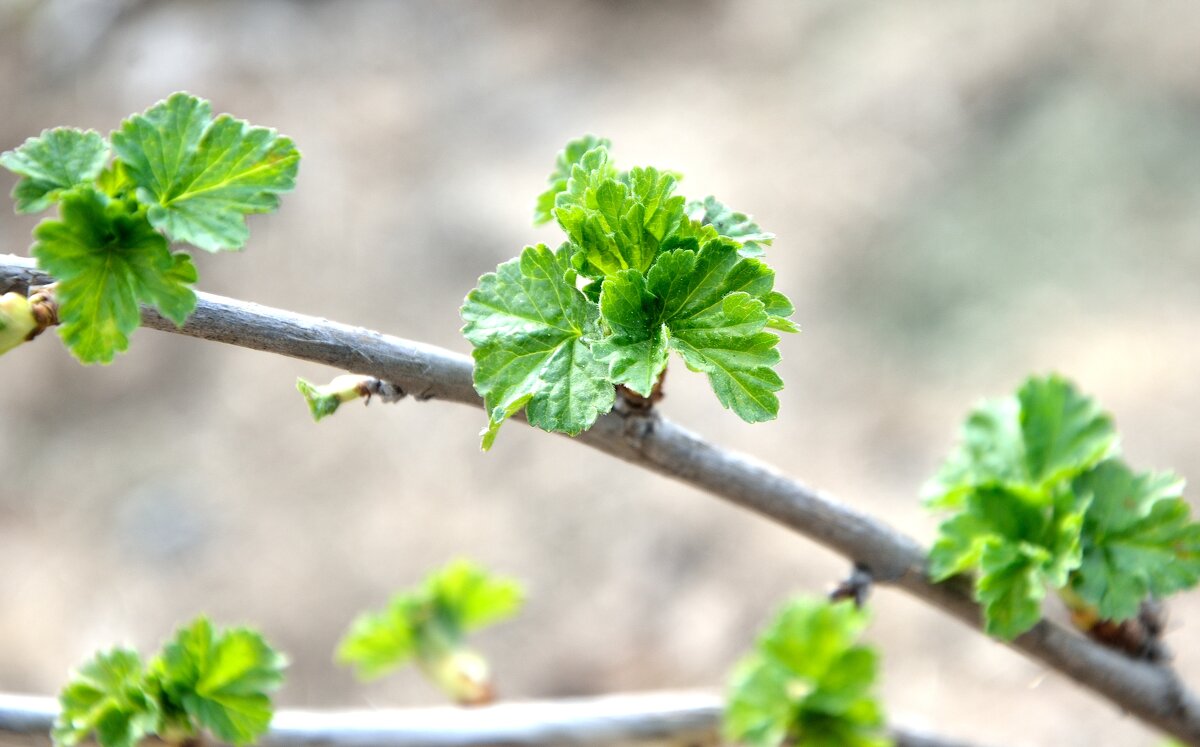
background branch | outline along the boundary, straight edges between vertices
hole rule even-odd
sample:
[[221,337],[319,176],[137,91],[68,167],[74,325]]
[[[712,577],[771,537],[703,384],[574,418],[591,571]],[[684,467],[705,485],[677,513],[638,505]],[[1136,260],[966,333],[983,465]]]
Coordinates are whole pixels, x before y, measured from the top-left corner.
[[[897,586],[979,630],[982,617],[963,578],[936,585],[925,574],[926,551],[911,538],[754,458],[721,448],[655,414],[613,412],[602,417],[576,440],[624,460],[674,478],[770,518],[867,567],[877,583]],[[482,404],[471,383],[472,359],[441,348],[322,319],[199,292],[198,309],[181,330],[152,310],[143,309],[143,323],[152,328],[284,355],[390,381],[419,400],[434,398],[478,406]],[[1168,667],[1129,659],[1045,619],[1010,645],[1109,699],[1119,707],[1193,745],[1200,745],[1200,703]],[[0,254],[0,293],[52,280],[36,270],[31,259]]]
[[[317,710],[281,710],[275,714],[269,733],[256,744],[295,747],[303,745],[325,745],[332,747],[446,747],[600,745],[648,745],[690,747],[719,744],[720,696],[707,692],[663,692],[552,700],[502,703],[480,708],[436,707],[400,709]],[[21,735],[18,745],[44,744],[59,706],[53,698],[0,694],[0,732]],[[954,741],[909,728],[894,728],[889,731],[897,747],[972,747],[966,742]]]

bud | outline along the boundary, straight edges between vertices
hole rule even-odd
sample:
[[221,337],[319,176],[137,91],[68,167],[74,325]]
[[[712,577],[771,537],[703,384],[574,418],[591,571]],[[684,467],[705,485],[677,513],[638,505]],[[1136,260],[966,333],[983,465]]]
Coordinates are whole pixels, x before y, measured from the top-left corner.
[[427,676],[460,705],[469,706],[487,705],[495,700],[488,663],[480,654],[466,648],[456,647],[442,650],[434,654],[427,653],[417,658],[418,665]]
[[371,377],[345,374],[336,377],[327,385],[317,386],[302,378],[297,378],[297,388],[305,398],[309,406],[314,422],[334,413],[342,403],[371,395],[370,385]]
[[27,297],[18,293],[10,292],[0,297],[0,355],[29,340],[40,329],[33,312],[32,305]]

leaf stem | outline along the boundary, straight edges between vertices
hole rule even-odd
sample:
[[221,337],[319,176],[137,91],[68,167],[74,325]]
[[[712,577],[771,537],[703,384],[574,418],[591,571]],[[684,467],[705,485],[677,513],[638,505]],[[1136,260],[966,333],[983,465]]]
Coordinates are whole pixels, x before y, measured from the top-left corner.
[[634,413],[647,414],[651,412],[655,405],[665,397],[664,384],[667,370],[665,365],[648,396],[644,396],[623,385],[617,385],[616,389],[617,395],[617,402],[616,407],[618,411]]

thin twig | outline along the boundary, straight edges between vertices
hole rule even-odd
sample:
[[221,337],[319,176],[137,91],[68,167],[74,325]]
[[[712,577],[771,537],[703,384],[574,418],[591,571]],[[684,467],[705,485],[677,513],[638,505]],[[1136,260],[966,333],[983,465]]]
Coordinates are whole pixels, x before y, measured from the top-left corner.
[[[981,626],[981,611],[971,599],[970,584],[963,577],[935,585],[926,574],[926,551],[917,542],[878,520],[751,457],[721,448],[657,415],[610,412],[575,439],[601,451],[691,485],[774,520],[866,567],[876,583],[897,586],[979,630]],[[390,381],[418,399],[434,398],[478,406],[482,404],[472,385],[472,359],[441,348],[327,320],[199,292],[198,309],[181,330],[152,310],[143,309],[143,324],[156,329],[272,352]],[[1045,619],[1010,645],[1109,699],[1120,708],[1188,743],[1200,746],[1200,702],[1167,666],[1132,660]],[[52,281],[27,258],[0,255],[0,293]]]
[[[478,708],[433,707],[429,708],[332,710],[281,710],[275,714],[269,733],[256,744],[283,747],[322,745],[330,747],[433,747],[600,745],[650,745],[696,747],[719,744],[721,701],[715,693],[699,691],[626,694],[597,697],[504,703]],[[0,694],[0,733],[22,735],[21,745],[43,744],[59,708],[54,698]],[[920,730],[893,727],[889,732],[897,747],[971,747],[968,743],[934,736]]]

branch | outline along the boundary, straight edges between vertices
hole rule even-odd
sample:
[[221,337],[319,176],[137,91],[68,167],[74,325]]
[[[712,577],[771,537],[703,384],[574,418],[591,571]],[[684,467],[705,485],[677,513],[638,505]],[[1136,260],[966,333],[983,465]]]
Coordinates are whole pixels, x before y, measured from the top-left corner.
[[[655,414],[610,412],[575,440],[629,462],[679,480],[772,519],[866,567],[876,583],[895,585],[979,630],[982,616],[964,577],[935,585],[925,573],[926,551],[917,542],[880,521],[745,455],[723,449]],[[151,328],[272,352],[390,381],[419,400],[436,399],[483,406],[472,385],[472,359],[448,350],[318,318],[199,292],[197,310],[181,330],[152,310],[143,309],[143,323]],[[1200,745],[1200,703],[1168,667],[1129,659],[1045,619],[1009,645],[1107,698],[1120,708],[1192,745]],[[52,281],[30,259],[0,254],[0,293]]]
[[[480,708],[444,707],[360,710],[281,710],[274,715],[269,733],[255,744],[280,747],[319,745],[328,747],[444,747],[600,745],[631,744],[688,747],[719,744],[720,696],[699,691],[612,695],[601,697],[503,703]],[[44,743],[59,709],[54,698],[0,694],[0,732],[25,736],[18,744],[31,745]],[[968,743],[950,740],[907,728],[892,728],[889,733],[897,747],[971,747]]]

